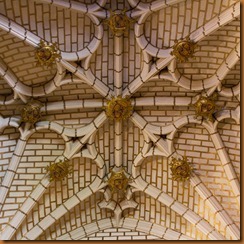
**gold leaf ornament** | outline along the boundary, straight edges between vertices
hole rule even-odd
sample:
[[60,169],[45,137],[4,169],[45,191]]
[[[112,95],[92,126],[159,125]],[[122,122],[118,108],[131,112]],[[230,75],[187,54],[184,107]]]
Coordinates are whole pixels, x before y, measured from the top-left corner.
[[191,41],[189,37],[188,37],[184,40],[179,40],[175,41],[175,43],[172,48],[173,48],[173,52],[172,50],[171,55],[174,55],[179,62],[184,62],[188,61],[189,58],[193,57],[195,50],[197,46],[197,44],[192,41]]
[[173,158],[171,160],[170,166],[172,178],[173,180],[184,181],[189,180],[190,177],[193,170],[193,167],[192,167],[190,162],[188,162],[187,157],[184,156],[183,159],[179,159]]
[[112,193],[112,194],[116,192],[123,193],[125,193],[129,182],[129,180],[125,174],[125,173],[124,169],[120,170],[121,171],[116,172],[112,170],[111,169],[111,174],[109,179],[108,180],[108,185]]
[[132,115],[133,111],[133,107],[131,103],[131,101],[129,97],[123,97],[119,96],[117,97],[112,97],[110,101],[109,99],[107,102],[107,107],[106,105],[105,109],[106,114],[110,119],[119,121],[120,120],[125,120],[129,118]]
[[35,57],[37,61],[37,64],[43,66],[49,66],[53,64],[57,58],[60,59],[61,59],[61,55],[59,49],[58,51],[57,44],[55,43],[51,44],[41,40],[35,52]]
[[108,25],[114,35],[119,36],[129,32],[130,25],[133,21],[134,23],[134,20],[129,18],[126,14],[126,9],[122,10],[124,11],[119,10],[115,10],[115,11],[110,10],[110,17],[103,22]]
[[68,176],[72,171],[71,166],[70,166],[68,161],[63,161],[61,160],[57,163],[53,163],[49,166],[46,167],[46,170],[48,174],[49,172],[50,181],[59,180],[61,180]]
[[195,107],[196,117],[200,116],[212,122],[213,122],[213,114],[217,111],[217,107],[215,104],[216,96],[218,96],[214,93],[212,96],[208,97],[201,96],[195,104],[192,105]]
[[35,101],[33,100],[29,102],[21,109],[21,120],[22,122],[29,123],[33,125],[37,122],[41,120],[42,116],[41,107],[43,106],[39,101]]

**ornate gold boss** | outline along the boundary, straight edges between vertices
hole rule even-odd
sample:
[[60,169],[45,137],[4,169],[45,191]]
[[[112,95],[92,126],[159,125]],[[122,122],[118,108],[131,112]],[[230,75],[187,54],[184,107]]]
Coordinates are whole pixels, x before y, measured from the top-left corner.
[[189,58],[192,57],[195,52],[195,48],[197,47],[197,44],[190,40],[188,36],[185,40],[183,40],[175,41],[175,43],[173,47],[173,52],[172,50],[171,54],[174,55],[179,62],[184,62],[188,61]]
[[57,163],[52,163],[51,165],[46,167],[46,171],[49,173],[50,181],[58,180],[62,180],[64,178],[69,174],[72,172],[68,161],[63,161],[59,160],[61,161]]
[[116,172],[112,170],[111,171],[111,175],[108,181],[108,185],[112,193],[118,192],[125,193],[128,185],[129,179],[126,177],[124,169],[123,169],[120,171]]
[[215,94],[211,95],[213,96],[207,97],[201,96],[195,104],[192,105],[195,107],[196,115],[196,117],[201,116],[206,119],[210,121],[213,121],[213,113],[216,112],[217,108],[214,101],[216,100],[217,95]]
[[170,164],[171,166],[170,168],[172,173],[171,173],[173,181],[174,180],[185,181],[189,179],[191,174],[193,170],[193,168],[187,160],[187,157],[184,156],[183,159],[180,159],[172,158],[172,160]]
[[22,108],[21,113],[21,121],[27,123],[29,123],[33,125],[37,122],[41,120],[42,115],[41,110],[40,110],[43,105],[38,101],[30,101]]
[[128,118],[132,115],[133,109],[132,105],[131,104],[131,100],[127,97],[123,98],[120,96],[116,97],[112,97],[112,99],[107,101],[107,105],[105,109],[107,116],[111,119],[118,120],[118,121],[123,119],[124,120]]
[[106,20],[104,21],[110,28],[114,35],[118,36],[128,32],[130,25],[131,22],[134,22],[134,20],[130,19],[126,14],[126,10],[120,11],[121,10],[114,11],[110,10],[110,17]]
[[36,49],[35,56],[37,60],[37,64],[45,66],[49,66],[54,62],[56,58],[61,58],[60,52],[57,47],[57,45],[56,43],[52,44],[48,44],[48,43],[42,40],[41,40],[38,47]]

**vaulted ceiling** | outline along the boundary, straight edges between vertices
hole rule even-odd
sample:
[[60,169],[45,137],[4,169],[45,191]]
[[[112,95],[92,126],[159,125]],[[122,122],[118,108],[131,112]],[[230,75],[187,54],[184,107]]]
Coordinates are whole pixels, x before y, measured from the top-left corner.
[[[0,0],[0,200],[0,240],[168,240],[240,240],[240,2],[235,0],[141,0],[114,1],[98,0]],[[42,41],[56,52],[51,65],[47,66],[38,59]],[[33,104],[42,116],[37,122],[26,121],[22,112]],[[58,165],[61,175],[69,164],[70,173],[60,180],[51,178],[51,168]],[[188,52],[191,46],[194,54],[181,61],[177,55],[177,46]],[[205,108],[201,99],[207,99],[208,105],[215,108],[210,114],[197,114]],[[126,112],[123,119],[113,118]],[[174,172],[174,163],[182,163]],[[182,179],[176,178],[177,169]]]

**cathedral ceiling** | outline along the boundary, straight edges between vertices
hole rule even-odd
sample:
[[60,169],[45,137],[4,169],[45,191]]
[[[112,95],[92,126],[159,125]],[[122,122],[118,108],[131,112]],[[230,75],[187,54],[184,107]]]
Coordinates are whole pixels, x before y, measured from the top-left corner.
[[235,0],[141,0],[114,1],[98,0],[0,0],[0,208],[0,239],[5,240],[220,240],[240,240],[240,2]]

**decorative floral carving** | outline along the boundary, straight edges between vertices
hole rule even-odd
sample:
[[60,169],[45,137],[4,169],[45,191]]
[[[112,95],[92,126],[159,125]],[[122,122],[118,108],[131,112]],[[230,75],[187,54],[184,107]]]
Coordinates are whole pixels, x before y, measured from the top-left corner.
[[112,97],[112,99],[107,101],[107,105],[105,109],[106,111],[107,116],[111,119],[118,120],[123,120],[127,119],[131,116],[133,111],[133,107],[131,103],[131,100],[127,97],[123,98],[120,96],[116,97]]
[[187,157],[184,156],[183,159],[180,159],[172,158],[170,165],[172,166],[170,168],[172,173],[171,173],[173,181],[174,180],[185,181],[189,179],[191,174],[193,170],[193,168],[187,160]]
[[46,171],[48,172],[50,177],[50,181],[58,180],[62,180],[64,178],[69,174],[72,172],[68,161],[61,161],[60,159],[60,162],[51,164],[51,165],[46,167]]
[[125,195],[129,180],[126,175],[124,169],[121,170],[117,172],[111,170],[111,175],[108,181],[108,185],[112,193],[112,194],[116,192],[123,193],[124,193]]
[[54,64],[55,59],[58,58],[60,59],[61,57],[60,52],[57,47],[57,45],[56,43],[52,44],[48,44],[48,43],[42,40],[41,40],[39,45],[36,49],[35,56],[37,60],[37,64],[45,66],[50,66],[53,62]]
[[41,111],[41,107],[44,106],[38,101],[31,101],[28,103],[22,108],[21,113],[21,118],[22,122],[29,123],[33,125],[37,122],[41,120],[42,115]]
[[182,40],[182,39],[178,41],[176,39],[175,43],[173,47],[173,52],[172,50],[171,54],[174,55],[179,62],[184,62],[188,61],[189,58],[194,56],[195,50],[196,46],[197,48],[197,44],[190,40],[188,36],[186,39],[187,40]]
[[109,19],[105,20],[105,22],[110,28],[113,33],[113,35],[119,36],[129,32],[128,31],[130,26],[131,21],[132,22],[134,22],[134,20],[130,19],[126,14],[126,10],[120,11],[122,10],[118,10],[114,11],[110,10],[110,15]]
[[217,108],[214,101],[216,100],[216,94],[215,94],[210,97],[207,97],[201,96],[195,104],[192,105],[195,107],[196,113],[196,117],[201,116],[206,119],[210,121],[213,121],[213,113],[216,112]]

